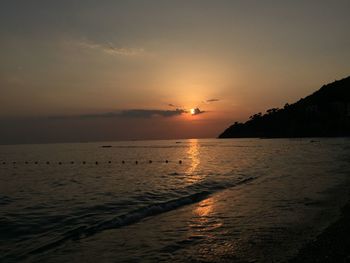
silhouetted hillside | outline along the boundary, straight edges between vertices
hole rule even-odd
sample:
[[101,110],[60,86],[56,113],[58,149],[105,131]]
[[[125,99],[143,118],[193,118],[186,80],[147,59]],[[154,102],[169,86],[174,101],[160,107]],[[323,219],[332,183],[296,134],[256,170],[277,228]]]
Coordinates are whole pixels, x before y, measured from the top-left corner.
[[291,105],[286,104],[283,109],[275,108],[267,110],[265,114],[258,113],[250,117],[248,121],[244,123],[237,122],[224,131],[218,138],[263,137],[322,137],[345,136],[350,136],[350,76],[341,80],[325,85],[320,89],[311,95]]

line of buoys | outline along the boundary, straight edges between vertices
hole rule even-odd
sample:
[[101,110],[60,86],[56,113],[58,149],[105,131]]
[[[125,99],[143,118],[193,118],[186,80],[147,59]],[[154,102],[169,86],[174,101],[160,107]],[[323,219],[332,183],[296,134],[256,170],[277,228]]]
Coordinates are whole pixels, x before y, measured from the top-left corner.
[[[49,165],[52,163],[49,161],[44,162],[48,165]],[[152,160],[148,160],[149,165],[150,164],[154,162]],[[8,163],[6,161],[2,161],[3,166],[4,165]],[[58,165],[62,165],[64,163],[60,161],[59,160]],[[88,163],[85,161],[80,162],[84,165]],[[163,162],[167,163],[171,162],[167,159]],[[121,163],[124,164],[127,162],[124,160],[122,160]],[[13,161],[12,164],[15,165],[18,163],[15,161]],[[137,160],[133,163],[138,164],[139,164],[139,161]],[[75,162],[73,161],[68,162],[71,164],[75,164]],[[97,161],[95,161],[95,165],[97,165],[100,163]],[[181,164],[182,164],[182,160],[179,160],[178,163]],[[24,164],[29,164],[29,162],[27,161],[25,161]],[[39,162],[37,161],[35,161],[34,164],[39,164]],[[111,161],[106,162],[109,164],[110,164],[113,162]],[[11,163],[10,161],[9,163]]]

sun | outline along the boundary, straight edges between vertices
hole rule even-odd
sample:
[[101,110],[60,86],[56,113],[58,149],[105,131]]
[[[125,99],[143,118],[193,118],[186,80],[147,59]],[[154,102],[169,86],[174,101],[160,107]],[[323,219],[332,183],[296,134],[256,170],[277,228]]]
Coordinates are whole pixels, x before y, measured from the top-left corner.
[[195,115],[196,114],[196,110],[193,108],[191,108],[190,111],[191,115]]

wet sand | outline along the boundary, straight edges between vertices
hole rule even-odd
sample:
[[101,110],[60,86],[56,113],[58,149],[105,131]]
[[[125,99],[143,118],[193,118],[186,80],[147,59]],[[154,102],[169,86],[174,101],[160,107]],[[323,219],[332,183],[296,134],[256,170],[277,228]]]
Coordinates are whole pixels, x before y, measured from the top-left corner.
[[292,258],[289,262],[291,263],[308,262],[350,262],[350,202],[342,209],[342,213],[339,219],[328,227],[313,241],[305,245],[299,252],[296,257]]

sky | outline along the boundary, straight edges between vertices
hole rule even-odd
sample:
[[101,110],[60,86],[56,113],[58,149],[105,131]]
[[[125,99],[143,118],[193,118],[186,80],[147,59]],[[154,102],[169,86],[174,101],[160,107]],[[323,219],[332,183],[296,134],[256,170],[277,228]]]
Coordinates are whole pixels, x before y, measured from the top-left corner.
[[350,1],[312,1],[308,0],[280,1],[162,0],[135,1],[89,0],[32,1],[4,0],[0,2],[0,144],[20,143],[75,142],[117,140],[154,139],[208,138],[216,137],[233,122],[246,120],[252,114],[293,102],[310,94],[325,84],[348,76],[350,71]]

